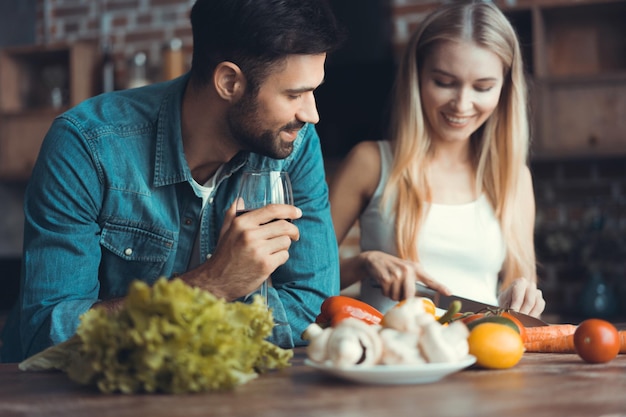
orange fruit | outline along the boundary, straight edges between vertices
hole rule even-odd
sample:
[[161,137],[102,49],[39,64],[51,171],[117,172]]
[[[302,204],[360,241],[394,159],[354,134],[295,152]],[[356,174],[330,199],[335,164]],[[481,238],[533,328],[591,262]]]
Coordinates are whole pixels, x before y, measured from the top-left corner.
[[[435,316],[436,311],[436,307],[434,303],[431,299],[423,297],[416,297],[416,299],[421,301],[425,311],[426,312],[434,316]],[[406,303],[408,299],[404,299],[396,304],[395,307],[400,307]]]
[[478,366],[491,369],[506,369],[515,366],[521,359],[525,350],[522,338],[519,333],[512,328],[503,324],[492,322],[486,322],[476,326],[472,329],[468,338],[469,349],[469,353],[476,357],[476,362]]
[[421,298],[423,306],[426,312],[434,316],[436,312],[436,307],[434,303],[431,299],[425,298]]

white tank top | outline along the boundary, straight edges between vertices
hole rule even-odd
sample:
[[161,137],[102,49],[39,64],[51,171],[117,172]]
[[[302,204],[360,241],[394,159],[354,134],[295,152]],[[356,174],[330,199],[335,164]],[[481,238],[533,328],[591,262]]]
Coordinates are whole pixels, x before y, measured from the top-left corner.
[[[505,257],[505,247],[499,223],[487,198],[482,194],[478,199],[470,203],[455,205],[431,204],[426,218],[418,237],[418,251],[421,264],[429,275],[449,287],[453,294],[491,304],[497,305],[497,294],[498,274],[502,267]],[[389,141],[378,141],[381,157],[381,177],[373,196],[360,218],[360,245],[362,251],[378,250],[396,255],[394,224],[395,217],[391,211],[391,206],[385,207],[383,216],[380,209],[380,203],[385,184],[387,183],[393,158]],[[381,290],[373,285],[375,280],[366,279],[361,284],[361,298],[384,313],[396,303],[392,300],[383,296]]]

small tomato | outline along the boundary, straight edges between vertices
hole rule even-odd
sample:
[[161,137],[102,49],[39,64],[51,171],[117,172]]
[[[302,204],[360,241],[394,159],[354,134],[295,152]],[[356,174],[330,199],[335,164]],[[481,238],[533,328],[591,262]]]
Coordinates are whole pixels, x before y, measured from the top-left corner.
[[619,352],[620,346],[620,341],[619,334],[614,325],[604,320],[598,319],[588,319],[579,324],[574,333],[574,344],[577,354],[585,361],[591,363],[603,363],[608,362],[615,358]]
[[523,340],[526,340],[526,335],[525,326],[521,323],[522,322],[518,319],[512,314],[506,311],[504,311],[498,315],[505,317],[511,320],[518,327],[518,331]]
[[473,321],[483,318],[486,315],[483,313],[475,313],[461,319],[461,321],[467,325]]

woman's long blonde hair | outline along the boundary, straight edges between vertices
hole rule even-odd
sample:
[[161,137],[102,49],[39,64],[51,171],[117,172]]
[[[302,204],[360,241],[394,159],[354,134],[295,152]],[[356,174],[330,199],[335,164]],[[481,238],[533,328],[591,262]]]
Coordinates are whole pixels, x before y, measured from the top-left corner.
[[394,151],[394,163],[382,202],[394,201],[396,245],[400,258],[418,261],[417,237],[426,213],[425,204],[430,198],[426,166],[431,152],[432,142],[421,103],[419,76],[423,62],[434,46],[442,41],[472,41],[498,55],[504,65],[504,80],[498,107],[481,128],[472,135],[471,141],[476,177],[476,190],[485,193],[492,205],[500,224],[506,246],[506,254],[502,288],[518,277],[534,278],[536,273],[534,246],[528,239],[528,225],[523,223],[527,216],[516,215],[516,210],[524,206],[521,202],[520,178],[528,158],[529,137],[527,91],[520,48],[514,29],[499,9],[493,3],[472,1],[447,5],[428,16],[411,38],[400,64],[395,86],[391,120],[390,140]]

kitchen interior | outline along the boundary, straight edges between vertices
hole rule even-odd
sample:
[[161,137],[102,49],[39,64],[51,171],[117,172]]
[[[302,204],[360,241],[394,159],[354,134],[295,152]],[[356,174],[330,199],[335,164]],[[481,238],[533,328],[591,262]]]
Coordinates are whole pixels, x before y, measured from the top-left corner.
[[[537,209],[535,238],[541,289],[547,302],[545,318],[552,322],[579,321],[590,316],[622,321],[626,314],[626,237],[626,25],[626,0],[497,0],[497,4],[504,10],[515,26],[521,40],[530,87],[533,138],[530,165],[533,174]],[[192,45],[187,13],[194,0],[2,0],[0,12],[0,317],[12,306],[19,288],[23,220],[22,199],[42,138],[55,115],[89,97],[105,91],[128,88],[175,77],[189,68]],[[325,83],[318,89],[317,98],[321,120],[318,126],[329,176],[350,148],[360,140],[374,140],[384,137],[388,95],[393,81],[395,62],[408,37],[420,20],[439,3],[434,0],[329,0],[350,35],[345,46],[328,60]],[[358,251],[358,225],[340,248],[345,256]]]

